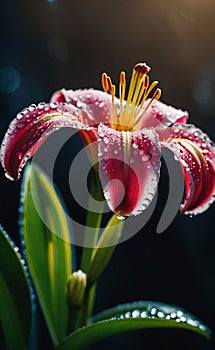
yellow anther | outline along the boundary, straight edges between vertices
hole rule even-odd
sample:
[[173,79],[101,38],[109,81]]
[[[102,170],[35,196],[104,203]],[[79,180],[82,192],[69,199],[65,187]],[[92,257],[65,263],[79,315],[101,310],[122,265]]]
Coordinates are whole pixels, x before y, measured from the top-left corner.
[[115,95],[116,89],[115,85],[111,84],[109,88],[109,91],[113,98]]
[[148,73],[149,72],[151,68],[144,63],[140,63],[136,64],[134,68],[135,72],[139,73],[138,74],[138,75],[142,75],[143,77],[143,75]]
[[102,86],[104,91],[107,92],[109,89],[108,81],[108,77],[106,73],[103,73],[101,77]]
[[125,72],[123,71],[121,71],[120,76],[120,85],[123,86],[126,84]]

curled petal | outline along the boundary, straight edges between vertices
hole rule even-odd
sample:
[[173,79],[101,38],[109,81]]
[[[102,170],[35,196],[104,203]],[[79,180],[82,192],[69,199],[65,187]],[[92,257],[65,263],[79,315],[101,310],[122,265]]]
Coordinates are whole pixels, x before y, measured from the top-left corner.
[[[88,125],[98,125],[100,122],[109,123],[111,119],[112,111],[112,106],[111,97],[108,93],[97,90],[91,89],[75,90],[69,90],[63,89],[54,93],[51,99],[52,102],[56,101],[57,102],[63,102],[63,100],[68,103],[73,105],[79,109],[83,110],[87,113],[88,119]],[[116,108],[119,108],[119,102],[117,98],[115,98],[115,104]]]
[[139,214],[148,207],[156,191],[159,178],[160,164],[160,148],[157,133],[153,130],[145,129],[133,132],[125,131],[117,131],[101,124],[98,129],[99,163],[100,177],[105,197],[111,210],[119,217],[125,217],[132,214],[135,215]]
[[[152,127],[153,127],[158,131],[171,125],[175,123],[186,123],[188,118],[188,113],[179,109],[177,109],[171,106],[166,105],[163,103],[159,101],[155,100],[146,111],[142,119],[142,122],[141,127],[147,128]],[[145,103],[143,107],[146,108],[150,101],[149,98]]]
[[171,149],[177,159],[180,163],[183,169],[185,182],[185,189],[186,193],[184,202],[181,206],[181,211],[186,214],[195,215],[204,212],[211,205],[215,198],[215,146],[206,134],[205,134],[199,129],[192,125],[175,124],[170,128],[171,136],[163,145]]
[[36,151],[49,135],[60,128],[65,127],[71,127],[79,130],[80,129],[87,130],[92,128],[87,125],[86,120],[87,120],[86,115],[83,111],[80,111],[75,107],[71,105],[60,103],[49,103],[51,104],[40,103],[38,106],[32,105],[20,112],[17,116],[11,123],[3,140],[1,148],[1,160],[2,164],[5,169],[7,177],[11,179],[17,180],[19,177],[22,169],[28,159],[33,156]]

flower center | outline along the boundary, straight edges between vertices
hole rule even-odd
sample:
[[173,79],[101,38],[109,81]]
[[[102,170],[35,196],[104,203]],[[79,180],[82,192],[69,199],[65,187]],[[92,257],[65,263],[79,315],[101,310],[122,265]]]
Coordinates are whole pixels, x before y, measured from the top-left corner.
[[[124,71],[121,71],[120,75],[119,86],[119,90],[120,108],[118,112],[114,103],[116,91],[116,86],[112,82],[111,78],[105,73],[103,73],[101,78],[102,86],[105,92],[109,92],[112,97],[112,116],[111,125],[114,129],[128,131],[138,129],[138,126],[144,114],[155,99],[159,99],[161,95],[161,90],[158,88],[155,89],[159,81],[154,81],[150,86],[149,82],[149,78],[147,74],[151,69],[144,63],[137,63],[133,69],[132,75],[128,91],[127,99],[125,102],[126,86],[126,76]],[[152,90],[154,90],[153,94],[151,98],[148,103],[144,104]]]

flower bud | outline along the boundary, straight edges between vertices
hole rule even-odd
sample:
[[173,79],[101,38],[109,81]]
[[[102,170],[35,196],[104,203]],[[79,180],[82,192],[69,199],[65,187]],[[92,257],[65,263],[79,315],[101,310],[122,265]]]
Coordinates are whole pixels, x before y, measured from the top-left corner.
[[83,301],[86,287],[87,279],[86,275],[82,270],[78,270],[78,271],[72,273],[68,281],[67,288],[68,302],[70,307],[74,307],[79,308],[82,306]]

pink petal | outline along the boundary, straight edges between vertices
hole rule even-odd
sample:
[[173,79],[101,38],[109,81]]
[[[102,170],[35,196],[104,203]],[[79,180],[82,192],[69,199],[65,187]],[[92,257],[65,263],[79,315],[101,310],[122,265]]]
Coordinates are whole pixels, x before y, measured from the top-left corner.
[[51,104],[40,103],[38,106],[32,105],[21,112],[17,116],[11,123],[3,140],[1,148],[1,160],[2,164],[5,169],[7,177],[17,180],[20,176],[21,171],[27,160],[34,155],[36,151],[49,135],[60,128],[65,127],[71,127],[77,129],[91,130],[93,129],[86,124],[86,114],[75,107],[68,104],[49,103]]
[[[61,102],[66,101],[64,102],[70,103],[79,109],[83,110],[87,113],[88,117],[88,125],[97,125],[101,122],[110,123],[111,119],[112,111],[112,106],[111,97],[108,93],[97,90],[92,89],[76,90],[75,91],[62,89],[62,90],[55,92],[52,97],[51,101]],[[115,97],[115,103],[117,110],[119,107],[119,100]]]
[[119,217],[124,217],[132,214],[137,215],[147,208],[154,196],[158,183],[160,167],[160,148],[157,135],[154,130],[144,129],[139,131],[131,132],[116,131],[104,125],[100,125],[98,129],[99,139],[98,138],[99,154],[98,152],[99,159],[100,177],[105,197],[111,210]]
[[[179,109],[177,109],[171,106],[165,105],[165,104],[161,102],[156,100],[157,101],[153,101],[151,105],[143,116],[141,126],[145,128],[154,127],[156,130],[158,132],[164,128],[165,128],[175,123],[186,123],[188,118],[188,113]],[[151,99],[149,99],[145,102],[143,107],[147,106],[150,100]]]
[[186,214],[198,214],[204,212],[211,205],[215,198],[215,146],[206,134],[205,134],[199,129],[192,125],[175,124],[170,128],[171,138],[165,143],[163,145],[171,149],[182,166],[184,173],[186,194],[184,202],[181,206],[181,211]]

